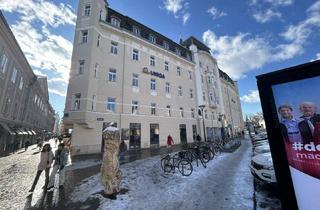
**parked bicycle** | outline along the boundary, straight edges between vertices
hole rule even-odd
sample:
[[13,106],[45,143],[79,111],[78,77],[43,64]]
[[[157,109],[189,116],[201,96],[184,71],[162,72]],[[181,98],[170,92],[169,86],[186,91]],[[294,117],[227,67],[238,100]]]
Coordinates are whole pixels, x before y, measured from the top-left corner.
[[166,173],[171,173],[171,172],[175,173],[175,169],[177,168],[180,173],[184,176],[189,176],[191,175],[193,171],[193,167],[191,162],[187,159],[179,152],[171,156],[172,155],[168,154],[161,158],[161,164],[162,170]]

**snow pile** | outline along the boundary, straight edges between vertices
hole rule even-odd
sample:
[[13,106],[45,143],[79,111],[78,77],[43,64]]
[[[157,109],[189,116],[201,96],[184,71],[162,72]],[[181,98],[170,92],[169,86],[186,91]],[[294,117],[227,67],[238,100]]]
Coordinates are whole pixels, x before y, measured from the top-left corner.
[[121,165],[120,169],[121,169],[123,176],[121,187],[129,190],[129,192],[122,195],[118,195],[118,200],[111,200],[104,197],[97,193],[103,190],[100,180],[100,173],[89,178],[83,181],[81,185],[76,187],[71,195],[72,202],[76,202],[78,201],[85,202],[88,198],[96,197],[100,199],[100,209],[141,209],[145,208],[149,209],[170,208],[174,209],[181,208],[183,204],[187,209],[189,204],[184,204],[187,201],[193,202],[194,198],[198,198],[206,195],[198,194],[202,191],[196,192],[198,187],[193,184],[198,182],[197,181],[207,179],[207,175],[216,169],[215,165],[224,159],[229,155],[223,154],[209,162],[206,169],[201,165],[197,168],[195,163],[193,164],[194,168],[193,173],[187,177],[182,176],[177,169],[175,174],[164,174],[160,165],[160,157],[158,156],[132,162],[127,164]]

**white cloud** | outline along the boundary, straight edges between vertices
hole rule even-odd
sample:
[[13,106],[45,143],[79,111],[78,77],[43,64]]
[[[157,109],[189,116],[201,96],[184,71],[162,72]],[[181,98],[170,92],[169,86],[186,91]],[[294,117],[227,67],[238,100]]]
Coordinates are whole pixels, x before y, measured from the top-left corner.
[[53,27],[57,27],[60,25],[68,24],[75,25],[76,15],[70,5],[65,4],[61,3],[58,6],[48,1],[40,0],[0,0],[0,9],[4,11],[11,12],[15,12],[20,14],[23,16],[23,20],[27,21],[31,21],[36,20],[41,22],[46,25],[49,25]]
[[261,23],[265,23],[271,21],[273,19],[281,19],[282,15],[280,12],[272,10],[273,9],[268,9],[265,11],[259,11],[253,14],[254,19],[258,22]]
[[185,0],[165,0],[164,3],[164,7],[167,11],[172,12],[175,16],[183,7],[183,1]]
[[204,42],[207,46],[211,48],[213,54],[216,58],[221,69],[234,79],[236,80],[241,78],[248,72],[254,69],[260,68],[264,64],[269,61],[271,56],[270,47],[268,43],[263,39],[258,37],[250,38],[250,34],[243,34],[241,33],[235,36],[224,36],[218,37],[213,31],[207,30],[203,35]]
[[275,46],[269,42],[269,40],[262,37],[252,37],[252,35],[248,33],[240,33],[234,36],[217,36],[213,31],[209,30],[203,33],[203,40],[206,45],[210,47],[213,54],[217,59],[220,67],[234,79],[236,80],[244,77],[247,72],[260,68],[267,63],[276,62],[290,59],[304,52],[304,47],[308,39],[313,32],[315,28],[320,28],[320,0],[317,0],[307,11],[307,18],[299,23],[298,24],[289,26],[280,36],[284,38],[284,43],[281,43]]
[[187,11],[190,3],[184,0],[163,0],[163,4],[164,6],[159,8],[164,8],[167,12],[172,13],[176,19],[177,19],[181,18],[183,22],[184,26],[190,18],[191,16],[189,12]]
[[219,18],[220,17],[226,16],[227,14],[227,13],[219,11],[213,6],[211,8],[207,10],[207,13],[211,14],[210,15],[214,20]]
[[[73,44],[68,40],[61,36],[53,33],[50,28],[56,28],[63,25],[75,25],[76,15],[70,5],[62,4],[57,5],[49,1],[41,0],[17,0],[13,1],[5,0],[0,0],[0,9],[4,11],[18,13],[18,20],[10,26],[16,38],[28,61],[33,68],[35,74],[48,77],[49,92],[64,96],[66,92],[70,68]],[[43,73],[49,73],[47,75]]]
[[258,90],[249,90],[249,93],[248,94],[241,97],[240,96],[240,100],[244,102],[245,103],[259,103],[260,101],[259,93]]
[[191,15],[189,14],[191,13],[185,13],[182,18],[183,20],[183,24],[186,24],[188,20],[189,20]]
[[250,5],[253,9],[253,13],[252,17],[259,23],[266,23],[276,19],[281,19],[282,15],[278,10],[279,7],[289,6],[293,4],[295,0],[251,0]]

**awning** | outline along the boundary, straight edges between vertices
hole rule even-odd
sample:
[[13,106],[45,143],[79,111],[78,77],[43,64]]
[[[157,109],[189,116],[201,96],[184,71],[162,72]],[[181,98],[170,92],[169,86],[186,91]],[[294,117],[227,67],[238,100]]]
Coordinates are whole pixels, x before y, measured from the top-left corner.
[[0,122],[0,125],[11,135],[16,135],[16,133],[10,129],[7,125],[7,124]]
[[33,135],[34,134],[30,131],[32,130],[27,129],[26,130],[29,135]]
[[35,135],[37,135],[37,133],[33,130],[30,131]]
[[28,133],[25,129],[21,128],[19,129],[22,131],[23,135],[28,135]]
[[15,128],[15,132],[19,135],[23,135],[23,130],[22,132],[19,128]]

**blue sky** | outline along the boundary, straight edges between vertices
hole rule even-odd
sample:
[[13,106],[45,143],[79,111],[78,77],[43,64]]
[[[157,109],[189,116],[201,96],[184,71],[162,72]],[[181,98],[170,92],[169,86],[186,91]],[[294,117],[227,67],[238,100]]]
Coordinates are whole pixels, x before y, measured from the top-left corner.
[[[226,72],[234,79],[238,81],[244,114],[261,111],[255,76],[264,73],[296,65],[320,58],[320,0],[315,1],[307,0],[244,0],[240,1],[228,0],[128,0],[109,0],[110,7],[136,20],[177,42],[181,36],[183,40],[192,35],[207,44],[211,49],[213,55],[217,58],[219,67]],[[56,0],[0,0],[0,7],[34,70],[38,74],[48,76],[49,83],[50,101],[56,111],[62,116],[64,107],[71,55],[78,1]]]

